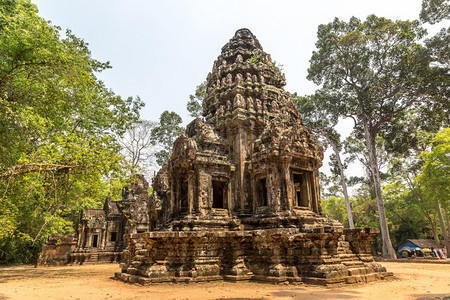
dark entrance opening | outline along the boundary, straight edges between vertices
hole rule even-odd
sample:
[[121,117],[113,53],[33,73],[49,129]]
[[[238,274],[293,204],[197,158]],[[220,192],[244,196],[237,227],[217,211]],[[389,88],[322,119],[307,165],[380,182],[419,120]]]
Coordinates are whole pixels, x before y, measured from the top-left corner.
[[308,172],[306,173],[295,173],[294,172],[293,177],[295,196],[295,201],[294,205],[296,206],[309,207],[310,205],[310,187],[308,183],[309,177],[308,178],[309,174]]
[[258,194],[259,202],[261,206],[267,206],[268,204],[267,190],[266,183],[266,178],[263,178],[258,180]]
[[180,211],[183,212],[187,212],[188,210],[188,182],[189,181],[181,179],[180,196]]
[[110,232],[109,239],[110,242],[115,242],[117,239],[117,232]]
[[92,247],[96,248],[97,246],[98,248],[98,235],[93,235],[92,238]]
[[225,185],[226,183],[222,181],[214,181],[212,182],[213,192],[213,202],[212,207],[215,208],[224,208],[224,195]]
[[294,187],[295,195],[295,206],[301,206],[301,185],[302,183],[301,174],[293,174]]

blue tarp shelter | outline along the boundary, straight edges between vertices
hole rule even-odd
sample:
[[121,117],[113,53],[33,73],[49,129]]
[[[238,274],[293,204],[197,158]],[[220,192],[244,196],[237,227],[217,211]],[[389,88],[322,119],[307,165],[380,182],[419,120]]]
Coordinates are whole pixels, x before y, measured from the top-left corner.
[[421,250],[424,248],[430,248],[428,249],[434,248],[438,249],[442,248],[442,246],[438,244],[433,240],[425,239],[409,239],[404,242],[398,247],[398,252],[400,252],[404,249],[407,249],[411,251],[417,250]]

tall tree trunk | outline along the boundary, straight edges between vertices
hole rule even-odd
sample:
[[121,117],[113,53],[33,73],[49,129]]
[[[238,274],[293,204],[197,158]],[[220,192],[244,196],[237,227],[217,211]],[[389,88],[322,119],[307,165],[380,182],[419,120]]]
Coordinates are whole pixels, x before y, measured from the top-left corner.
[[[450,220],[448,212],[448,210],[445,211],[445,212],[447,224],[447,234],[449,237],[450,239]],[[446,249],[449,250],[450,250],[450,249]]]
[[440,244],[440,241],[438,233],[437,226],[433,220],[429,212],[424,210],[422,210],[424,213],[426,217],[430,224],[434,238],[436,242],[436,243]]
[[426,205],[424,199],[421,187],[420,186],[416,187],[413,183],[413,181],[408,177],[410,176],[406,176],[406,179],[408,183],[410,188],[417,199],[418,205],[420,209],[423,213],[430,224],[434,238],[437,244],[440,244],[440,240],[439,237],[436,223],[431,216],[430,212],[429,205]]
[[450,249],[449,246],[450,246],[449,241],[450,243],[449,238],[446,226],[444,220],[441,208],[439,202],[436,201],[436,207],[438,214],[441,227],[442,234],[445,242],[445,246],[447,250],[447,252],[448,254]]
[[382,198],[381,183],[379,171],[375,146],[375,135],[371,128],[369,128],[369,123],[366,116],[364,114],[362,118],[363,119],[364,129],[365,138],[368,151],[369,160],[372,172],[377,203],[380,225],[381,232],[382,238],[382,253],[384,258],[391,259],[396,259],[396,253],[393,247],[390,239],[384,205]]
[[336,156],[337,161],[340,172],[341,185],[343,190],[344,197],[347,211],[349,226],[350,228],[354,228],[354,224],[351,207],[350,204],[347,190],[347,186],[344,173],[344,169],[341,160],[339,151],[336,144],[334,142],[329,136],[327,136],[327,140],[331,145]]

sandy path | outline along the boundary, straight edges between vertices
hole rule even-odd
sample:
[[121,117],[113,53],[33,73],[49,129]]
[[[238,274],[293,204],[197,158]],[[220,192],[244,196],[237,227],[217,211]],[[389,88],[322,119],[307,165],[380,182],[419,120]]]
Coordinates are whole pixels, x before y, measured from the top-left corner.
[[40,268],[36,269],[30,266],[10,267],[0,267],[0,300],[7,299],[150,299],[318,299],[375,299],[379,300],[388,299],[415,299],[419,298],[434,299],[450,299],[450,264],[383,263],[389,271],[394,272],[396,278],[389,280],[376,282],[364,285],[355,285],[331,288],[303,285],[280,285],[249,283],[232,283],[224,282],[181,284],[163,284],[145,287],[118,282],[110,279],[113,273],[119,270],[118,265],[96,265]]

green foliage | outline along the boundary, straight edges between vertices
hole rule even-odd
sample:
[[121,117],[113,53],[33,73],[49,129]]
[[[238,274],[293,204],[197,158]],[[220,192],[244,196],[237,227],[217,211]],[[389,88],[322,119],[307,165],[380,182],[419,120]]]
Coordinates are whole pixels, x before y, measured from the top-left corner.
[[260,62],[262,62],[262,54],[255,54],[251,56],[247,61],[248,63],[252,64],[256,64]]
[[426,45],[430,53],[433,62],[434,62],[439,66],[443,68],[448,71],[450,67],[450,27],[448,28],[443,28],[434,36],[429,39],[425,40]]
[[339,133],[334,128],[338,122],[339,115],[330,110],[327,110],[323,105],[326,100],[323,98],[332,97],[326,94],[326,91],[322,90],[317,90],[315,94],[306,96],[298,96],[295,92],[292,96],[292,100],[307,126],[322,138],[322,144],[328,147],[331,143],[335,144],[338,150],[342,150]]
[[322,202],[322,204],[323,212],[329,217],[332,219],[337,220],[343,224],[344,224],[344,226],[348,228],[348,218],[346,210],[345,201],[346,200],[342,197],[338,197],[332,196],[325,199]]
[[203,100],[207,97],[206,81],[204,82],[197,86],[195,93],[195,95],[189,95],[189,100],[187,103],[186,107],[191,117],[197,118],[202,116],[202,106]]
[[432,140],[433,149],[430,151],[425,151],[420,154],[419,158],[425,161],[422,167],[422,174],[418,175],[417,180],[424,188],[424,193],[427,198],[435,202],[439,202],[445,211],[450,210],[450,197],[449,199],[450,191],[450,128],[445,128],[438,132]]
[[313,52],[310,68],[308,70],[308,78],[318,85],[322,84],[329,97],[323,97],[323,106],[345,117],[354,117],[356,127],[362,131],[361,124],[363,118],[367,118],[375,131],[384,123],[390,121],[395,114],[421,99],[422,87],[422,80],[428,74],[429,58],[424,47],[417,42],[424,36],[425,32],[416,21],[394,21],[370,15],[364,23],[354,17],[347,23],[336,18],[332,23],[319,26],[317,46],[318,50]]
[[427,101],[431,102],[429,85],[433,86],[431,78],[435,70],[430,67],[431,59],[426,48],[419,43],[426,32],[417,21],[395,21],[371,15],[363,22],[353,16],[347,23],[336,18],[332,23],[319,26],[318,32],[317,51],[313,52],[307,77],[323,88],[329,96],[321,98],[322,107],[340,116],[353,118],[356,128],[364,136],[378,207],[383,244],[383,256],[390,258],[395,258],[395,252],[391,244],[382,196],[380,170],[375,144],[377,136],[387,128],[386,124],[392,123],[394,119],[406,110],[417,105],[424,105]]
[[422,8],[420,14],[420,19],[424,22],[428,23],[433,24],[437,23],[445,19],[450,19],[450,2],[447,0],[423,0],[422,4]]
[[162,166],[168,161],[171,155],[172,151],[173,144],[176,138],[184,133],[184,128],[180,126],[182,119],[179,115],[174,112],[164,111],[160,117],[159,123],[152,131],[152,137],[154,143],[158,143],[164,148],[155,154],[157,163]]
[[386,204],[385,204],[387,215],[390,225],[394,247],[408,239],[433,238],[433,236],[430,225],[423,211],[420,206],[420,201],[408,187],[397,177],[395,181],[387,185],[383,189],[383,194]]
[[44,242],[49,234],[74,232],[73,228],[82,207],[99,207],[106,195],[116,195],[121,186],[120,176],[122,159],[115,137],[124,133],[127,127],[138,118],[138,112],[143,103],[138,99],[123,99],[109,90],[96,78],[95,73],[110,68],[109,63],[103,63],[93,59],[86,43],[68,31],[64,37],[60,37],[60,29],[39,17],[35,6],[28,0],[2,1],[0,7],[0,262],[31,262],[36,256],[40,244]]

